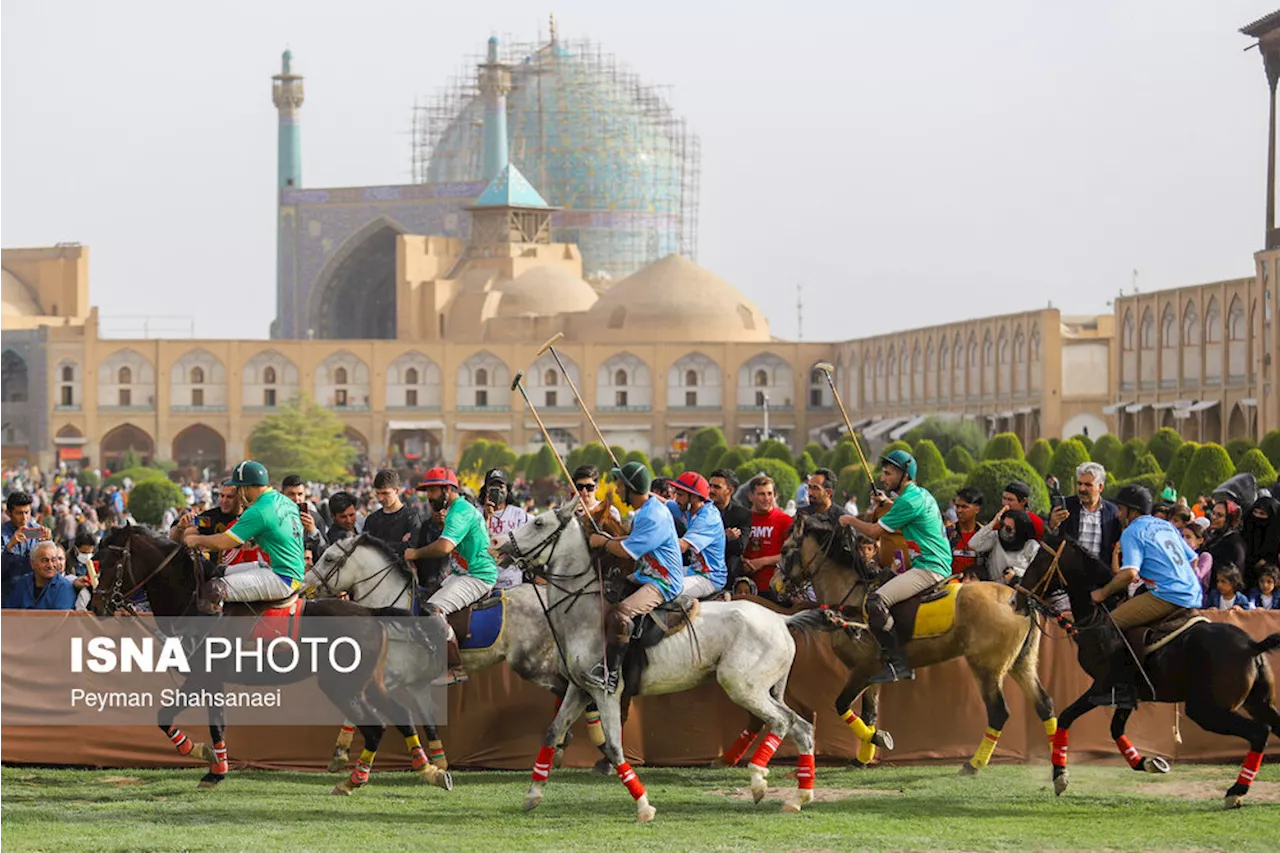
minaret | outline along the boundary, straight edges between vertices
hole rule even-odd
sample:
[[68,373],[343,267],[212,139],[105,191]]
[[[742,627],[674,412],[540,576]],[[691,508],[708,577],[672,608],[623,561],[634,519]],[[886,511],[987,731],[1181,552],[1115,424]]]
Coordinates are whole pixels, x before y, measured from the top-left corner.
[[480,178],[486,181],[493,181],[508,163],[508,148],[506,96],[511,88],[510,76],[507,66],[498,61],[498,38],[494,36],[489,39],[486,62],[479,66],[478,82],[484,105],[482,137],[483,143],[483,155]]
[[287,49],[282,56],[282,73],[273,76],[273,101],[279,113],[278,146],[278,189],[301,187],[301,151],[300,130],[298,114],[304,100],[303,76],[291,72],[292,53]]

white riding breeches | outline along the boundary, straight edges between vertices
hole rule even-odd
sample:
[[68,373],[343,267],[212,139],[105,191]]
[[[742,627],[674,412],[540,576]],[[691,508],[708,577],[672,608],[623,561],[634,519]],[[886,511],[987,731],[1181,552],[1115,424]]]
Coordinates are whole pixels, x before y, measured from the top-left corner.
[[227,567],[223,580],[228,591],[226,597],[227,601],[243,602],[274,601],[288,597],[292,591],[282,578],[269,568],[254,562],[247,562]]
[[469,575],[450,575],[444,579],[441,586],[428,600],[428,604],[437,607],[446,615],[467,607],[487,595],[494,586]]
[[721,591],[715,587],[711,580],[705,576],[698,574],[686,575],[683,581],[683,587],[682,594],[696,598],[701,599]]

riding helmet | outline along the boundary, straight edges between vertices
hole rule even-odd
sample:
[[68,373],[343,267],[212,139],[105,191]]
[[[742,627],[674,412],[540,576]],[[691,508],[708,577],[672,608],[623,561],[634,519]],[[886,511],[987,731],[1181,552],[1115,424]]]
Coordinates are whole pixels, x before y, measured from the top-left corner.
[[1129,484],[1120,488],[1113,500],[1116,505],[1126,507],[1137,511],[1143,515],[1150,515],[1153,507],[1153,501],[1150,491],[1143,486],[1135,484]]
[[456,474],[450,469],[443,467],[435,467],[430,469],[424,474],[423,478],[418,484],[416,488],[421,489],[432,486],[450,486],[456,489],[460,488]]
[[913,455],[906,451],[901,449],[897,449],[879,458],[881,465],[889,465],[896,467],[905,472],[910,479],[915,480],[917,473],[917,463]]
[[678,478],[668,481],[673,488],[692,494],[704,501],[710,501],[709,484],[705,477],[695,471],[688,471],[681,474]]

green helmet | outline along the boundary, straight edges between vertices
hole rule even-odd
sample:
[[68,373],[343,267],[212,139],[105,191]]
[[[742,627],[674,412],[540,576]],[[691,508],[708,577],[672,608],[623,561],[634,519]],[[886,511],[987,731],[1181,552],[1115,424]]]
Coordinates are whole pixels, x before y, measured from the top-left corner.
[[258,462],[246,459],[234,468],[231,475],[227,481],[229,485],[238,486],[266,486],[270,484],[268,472],[265,466]]
[[637,494],[648,494],[652,484],[652,474],[644,464],[637,461],[631,461],[618,468],[613,468],[612,473],[614,477],[620,480],[633,492]]
[[917,473],[917,463],[914,457],[905,450],[897,449],[881,457],[880,460],[881,465],[891,465],[900,469],[905,472],[910,479],[915,480]]

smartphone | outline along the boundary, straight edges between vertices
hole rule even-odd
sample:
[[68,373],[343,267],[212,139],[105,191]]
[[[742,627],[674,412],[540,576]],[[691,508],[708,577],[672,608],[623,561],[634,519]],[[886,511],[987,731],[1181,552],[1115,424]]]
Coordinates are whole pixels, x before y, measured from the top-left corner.
[[1066,499],[1064,495],[1051,495],[1051,511],[1065,508],[1065,503]]

